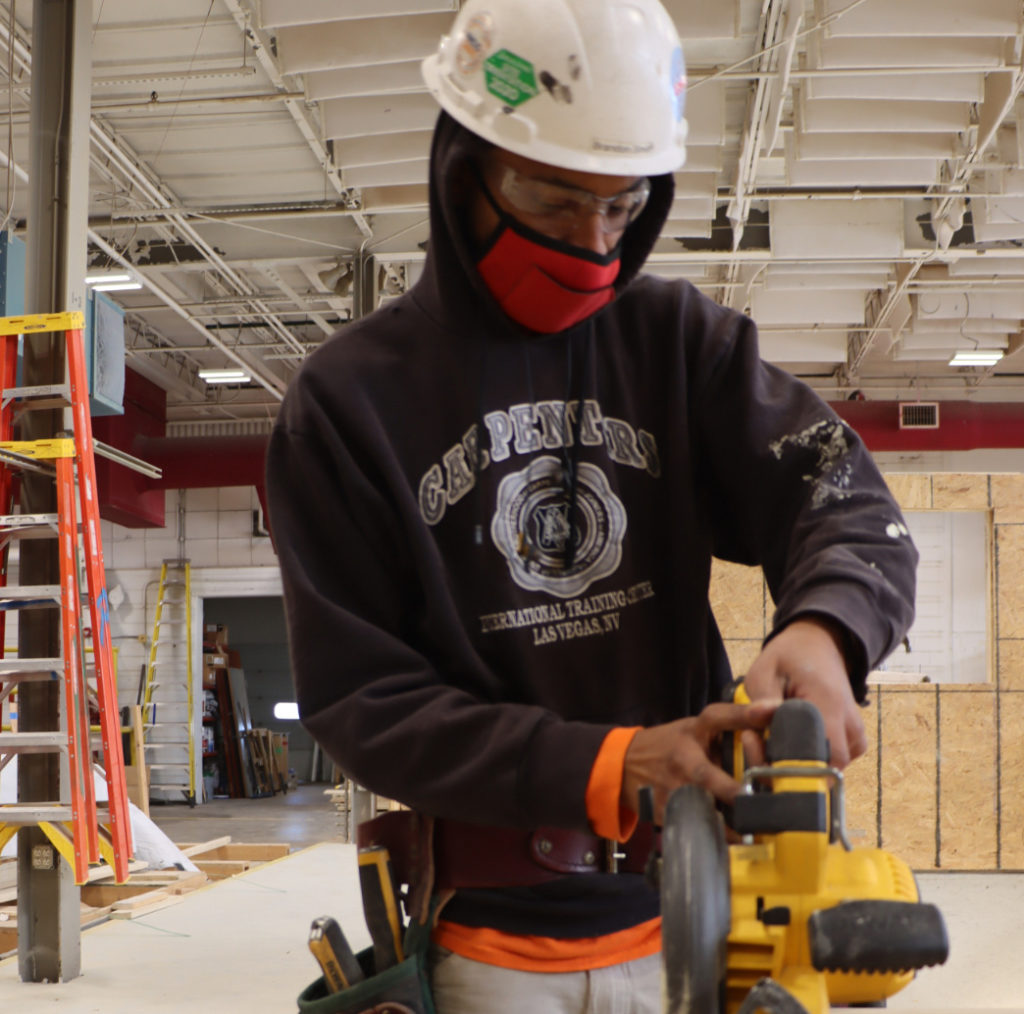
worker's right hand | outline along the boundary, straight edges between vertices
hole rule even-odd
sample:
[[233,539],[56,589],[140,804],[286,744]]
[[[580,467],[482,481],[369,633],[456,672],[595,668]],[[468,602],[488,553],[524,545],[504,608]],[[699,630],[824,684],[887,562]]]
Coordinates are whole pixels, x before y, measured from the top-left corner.
[[[626,751],[620,802],[634,813],[639,813],[639,791],[647,785],[653,789],[655,824],[662,824],[668,797],[678,787],[685,784],[700,784],[721,802],[732,803],[741,785],[721,768],[718,754],[723,732],[761,732],[769,725],[771,718],[781,701],[763,699],[751,704],[714,703],[707,706],[699,715],[639,730]],[[748,754],[757,752],[762,737],[753,735],[743,738]]]

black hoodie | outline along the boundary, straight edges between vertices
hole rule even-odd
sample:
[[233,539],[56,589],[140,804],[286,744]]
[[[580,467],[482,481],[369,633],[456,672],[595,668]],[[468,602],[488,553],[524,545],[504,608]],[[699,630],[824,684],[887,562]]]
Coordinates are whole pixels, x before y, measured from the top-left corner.
[[[352,779],[427,814],[506,826],[587,828],[585,791],[596,753],[612,727],[656,724],[694,713],[720,694],[731,673],[707,598],[711,556],[763,567],[775,605],[774,630],[808,611],[834,617],[850,635],[854,692],[862,698],[866,672],[898,645],[912,618],[916,556],[897,507],[860,440],[808,387],[759,359],[755,327],[748,318],[717,305],[688,284],[639,274],[672,204],[672,177],[655,177],[648,206],[625,235],[615,301],[566,333],[527,334],[500,311],[474,268],[477,256],[467,231],[468,159],[479,153],[480,141],[442,113],[435,134],[431,166],[431,237],[423,276],[409,294],[341,330],[305,362],[285,398],[268,452],[269,511],[283,578],[294,679],[303,723]],[[545,934],[539,924],[477,914],[467,921]],[[650,915],[647,904],[599,926],[607,932]],[[575,510],[568,515],[564,473],[575,472]],[[590,924],[562,930],[562,935],[593,936]]]

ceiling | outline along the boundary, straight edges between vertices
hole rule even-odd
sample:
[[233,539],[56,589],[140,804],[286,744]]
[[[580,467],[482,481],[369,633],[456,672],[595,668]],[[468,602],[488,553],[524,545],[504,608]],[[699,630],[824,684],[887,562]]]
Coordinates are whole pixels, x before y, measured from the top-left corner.
[[[688,278],[716,300],[750,312],[761,328],[762,356],[805,378],[828,399],[1024,401],[1024,3],[1011,0],[666,0],[684,41],[689,75],[687,165],[676,176],[676,201],[648,269],[663,276]],[[127,311],[128,365],[167,390],[169,422],[180,432],[258,430],[271,422],[286,385],[303,358],[343,322],[405,290],[418,276],[427,240],[427,150],[437,107],[420,82],[419,61],[433,51],[458,9],[454,0],[93,0],[90,219],[90,264],[126,264],[144,289],[110,294]],[[22,230],[27,206],[32,3],[0,0],[0,77],[13,75],[6,97],[13,130],[0,133],[0,166],[13,161],[13,185],[0,167],[0,200]],[[249,384],[207,385],[198,369],[244,365],[254,379]],[[954,350],[1002,350],[995,366],[949,366]]]

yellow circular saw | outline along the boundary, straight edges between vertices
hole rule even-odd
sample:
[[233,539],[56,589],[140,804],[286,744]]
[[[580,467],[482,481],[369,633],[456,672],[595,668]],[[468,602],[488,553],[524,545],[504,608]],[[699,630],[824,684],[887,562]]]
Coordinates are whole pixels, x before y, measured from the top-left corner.
[[675,791],[667,804],[660,856],[653,864],[662,899],[665,1012],[675,1014],[823,1014],[833,1005],[877,1005],[907,985],[918,969],[946,961],[949,943],[941,914],[934,905],[921,903],[913,873],[901,859],[878,848],[850,848],[844,828],[842,774],[828,764],[828,747],[820,714],[810,702],[789,699],[777,709],[766,738],[767,764],[742,770],[743,791],[730,811],[729,822],[740,843],[726,845],[725,822],[707,791],[690,784]]

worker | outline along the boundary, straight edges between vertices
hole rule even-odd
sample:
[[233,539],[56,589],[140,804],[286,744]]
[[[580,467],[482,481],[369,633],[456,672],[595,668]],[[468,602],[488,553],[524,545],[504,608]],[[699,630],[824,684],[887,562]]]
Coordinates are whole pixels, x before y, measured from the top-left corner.
[[[726,802],[738,791],[715,754],[722,730],[762,730],[781,697],[802,697],[820,706],[835,762],[841,768],[867,747],[860,709],[869,670],[898,645],[912,619],[916,554],[903,519],[861,440],[806,385],[760,359],[754,322],[681,282],[641,273],[673,206],[673,174],[685,159],[685,68],[677,30],[658,0],[467,0],[423,74],[440,107],[430,155],[429,244],[421,278],[404,296],[346,326],[305,361],[285,397],[267,452],[270,514],[283,580],[292,664],[302,722],[348,777],[435,820],[436,863],[458,888],[438,914],[432,986],[438,1014],[517,1011],[660,1011],[659,899],[640,872],[650,840],[637,827],[640,789],[652,787],[657,820],[672,788],[695,781]],[[770,634],[745,675],[753,705],[720,703],[732,674],[709,601],[711,557],[763,568],[774,605]]]

